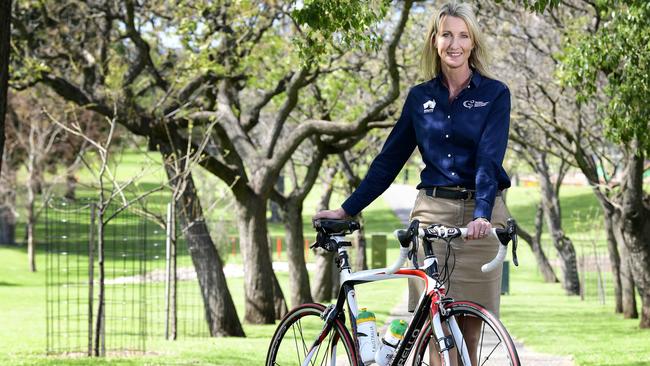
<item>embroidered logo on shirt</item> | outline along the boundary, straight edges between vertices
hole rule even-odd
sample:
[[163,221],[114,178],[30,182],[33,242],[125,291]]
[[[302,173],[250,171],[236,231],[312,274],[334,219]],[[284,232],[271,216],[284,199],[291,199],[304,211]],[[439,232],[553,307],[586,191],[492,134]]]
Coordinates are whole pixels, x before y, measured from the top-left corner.
[[488,105],[489,102],[478,101],[472,100],[467,100],[463,102],[463,106],[469,109],[471,109],[475,107],[483,107],[487,105]]
[[432,99],[423,104],[424,109],[424,113],[432,113],[436,105],[436,102]]

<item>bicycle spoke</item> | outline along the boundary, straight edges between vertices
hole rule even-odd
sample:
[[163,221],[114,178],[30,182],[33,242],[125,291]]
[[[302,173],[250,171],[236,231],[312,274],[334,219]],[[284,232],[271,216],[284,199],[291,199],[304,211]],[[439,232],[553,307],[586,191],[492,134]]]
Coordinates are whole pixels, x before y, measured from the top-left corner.
[[[324,353],[324,357],[320,364],[322,366],[324,361],[325,363],[324,365],[327,365],[327,362],[325,362],[327,360],[328,356],[329,355],[327,350],[329,349],[332,339],[332,333],[334,332],[330,332],[328,336],[328,340],[326,345]],[[318,349],[317,355],[318,355],[319,352],[321,347],[319,345],[319,351]],[[317,360],[317,356],[316,355],[316,357]]]
[[294,336],[293,338],[296,352],[298,361],[300,361],[300,354],[297,340],[295,328],[295,325],[292,325],[291,330],[292,328],[293,336]]
[[492,355],[497,350],[499,346],[502,342],[499,340],[486,357],[482,363],[481,361],[482,357],[483,347],[483,342],[485,338],[485,323],[482,323],[481,338],[479,355],[478,360],[478,362],[481,362],[480,366],[485,365],[488,361]]
[[318,356],[322,347],[322,342],[316,347],[318,347],[315,354],[313,356],[310,361],[311,365],[315,365],[315,363],[318,358]]
[[[485,365],[486,363],[494,352],[495,352],[496,349],[498,349],[498,345],[502,342],[499,342],[491,351],[485,359],[480,365]],[[479,360],[480,362],[480,359]]]
[[[334,366],[339,356],[341,365],[350,365],[353,350],[346,338],[339,338],[341,331],[339,324],[334,325],[323,335],[324,324],[321,318],[322,310],[319,305],[314,305],[309,308],[294,310],[294,314],[290,314],[279,326],[279,330],[285,329],[283,332],[278,331],[274,337],[270,351],[267,357],[267,365],[272,366],[288,365],[297,366],[304,364],[311,366]],[[322,342],[317,341],[322,336]],[[337,356],[337,352],[342,353]]]

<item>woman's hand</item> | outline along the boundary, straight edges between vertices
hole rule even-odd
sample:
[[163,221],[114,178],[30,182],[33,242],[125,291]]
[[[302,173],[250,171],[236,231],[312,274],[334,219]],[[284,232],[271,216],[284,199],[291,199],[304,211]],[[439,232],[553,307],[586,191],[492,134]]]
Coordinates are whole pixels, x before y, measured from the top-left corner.
[[472,221],[467,225],[467,240],[473,240],[485,238],[489,233],[492,228],[491,223],[485,218],[479,217]]
[[342,209],[344,208],[339,208],[335,210],[323,210],[316,213],[312,218],[312,220],[324,218],[327,219],[344,219],[350,216]]

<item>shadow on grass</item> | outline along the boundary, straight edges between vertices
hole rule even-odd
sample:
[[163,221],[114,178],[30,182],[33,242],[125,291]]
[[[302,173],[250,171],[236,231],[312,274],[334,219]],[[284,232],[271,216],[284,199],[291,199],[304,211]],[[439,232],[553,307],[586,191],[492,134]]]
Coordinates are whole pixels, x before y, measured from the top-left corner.
[[0,286],[10,287],[19,286],[18,284],[8,282],[0,281]]

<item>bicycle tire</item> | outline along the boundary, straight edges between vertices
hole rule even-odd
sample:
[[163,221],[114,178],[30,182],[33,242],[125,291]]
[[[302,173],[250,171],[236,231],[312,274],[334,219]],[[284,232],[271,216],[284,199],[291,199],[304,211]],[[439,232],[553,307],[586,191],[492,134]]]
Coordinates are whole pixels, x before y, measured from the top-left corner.
[[[321,314],[325,309],[324,305],[316,303],[307,303],[294,308],[280,321],[269,346],[265,365],[269,366],[296,365],[302,365],[309,349],[320,333],[324,324]],[[336,365],[343,365],[358,366],[356,349],[355,344],[346,326],[341,320],[337,319],[329,332],[325,336],[310,365],[331,365],[332,350],[336,356]],[[339,350],[343,350],[346,355],[340,355]],[[325,346],[325,351],[321,352],[322,346]]]
[[[457,320],[463,317],[468,316],[480,319],[482,323],[481,328],[481,332],[477,349],[477,365],[482,366],[501,366],[505,365],[512,366],[521,366],[515,345],[506,329],[498,319],[482,306],[473,302],[467,301],[452,302],[446,306],[448,313],[440,319],[444,323],[448,322],[453,315]],[[413,365],[429,365],[429,360],[427,357],[427,351],[432,334],[432,328],[428,321],[416,344]],[[459,360],[459,365],[466,366],[463,362]],[[440,363],[445,366],[443,361]]]

